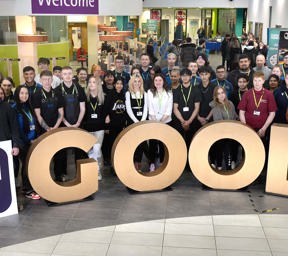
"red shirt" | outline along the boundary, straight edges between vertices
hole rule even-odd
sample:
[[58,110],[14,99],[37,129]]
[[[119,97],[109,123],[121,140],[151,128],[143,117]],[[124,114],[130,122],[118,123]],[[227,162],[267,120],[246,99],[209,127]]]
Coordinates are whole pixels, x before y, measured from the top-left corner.
[[[258,129],[262,128],[266,121],[270,112],[276,112],[277,108],[277,106],[272,92],[267,90],[267,89],[262,88],[264,89],[260,91],[256,91],[253,89],[251,89],[244,93],[244,94],[238,106],[239,111],[240,110],[245,111],[245,115],[246,123],[247,124],[254,129]],[[254,90],[256,101],[256,103],[254,97],[253,92]],[[256,104],[259,104],[258,109],[256,105]]]

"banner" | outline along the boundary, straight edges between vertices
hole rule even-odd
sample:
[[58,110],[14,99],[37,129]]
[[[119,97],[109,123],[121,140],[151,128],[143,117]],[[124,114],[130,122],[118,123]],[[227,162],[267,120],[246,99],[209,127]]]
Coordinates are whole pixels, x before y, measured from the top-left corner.
[[15,185],[14,174],[12,153],[11,141],[4,141],[0,143],[0,218],[19,213],[18,212]]
[[[267,35],[268,41],[268,46],[267,63],[268,67],[272,68],[274,65],[278,64],[279,59],[278,54],[279,54],[278,51],[280,51],[279,45],[280,41],[280,32],[288,29],[278,28],[268,28],[267,33],[268,31],[268,37]],[[280,54],[281,56],[281,53]]]
[[283,28],[280,32],[279,37],[279,43],[278,56],[278,60],[279,64],[283,64],[283,60],[284,56],[283,55],[288,52],[288,30],[283,31]]
[[32,14],[88,14],[99,14],[99,7],[98,0],[31,0],[32,8]]

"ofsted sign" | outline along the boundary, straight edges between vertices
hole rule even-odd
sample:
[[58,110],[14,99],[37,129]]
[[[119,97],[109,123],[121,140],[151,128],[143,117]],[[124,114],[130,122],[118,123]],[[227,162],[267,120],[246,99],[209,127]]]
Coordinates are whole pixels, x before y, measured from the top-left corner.
[[99,14],[99,4],[98,0],[31,0],[32,8],[32,14],[91,14],[95,15]]

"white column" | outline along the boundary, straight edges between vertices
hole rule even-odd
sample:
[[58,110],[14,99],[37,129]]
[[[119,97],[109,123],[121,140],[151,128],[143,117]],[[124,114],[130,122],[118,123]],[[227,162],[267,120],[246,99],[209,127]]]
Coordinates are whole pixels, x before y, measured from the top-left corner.
[[286,0],[271,0],[272,2],[272,12],[271,27],[275,27],[277,25],[281,25],[283,29],[284,28],[288,28],[287,9],[288,11],[288,1]]
[[[35,68],[36,68],[36,74],[37,72],[37,43],[23,42],[19,42],[17,43],[18,47],[18,57],[20,58],[19,67],[19,73],[20,83],[24,82],[23,76],[23,72],[22,71],[25,66],[31,66]],[[33,35],[35,32],[36,28],[35,21],[35,17],[29,16],[16,16],[16,31],[17,35],[22,34],[29,35]]]
[[[248,9],[247,22],[254,22],[253,23],[253,27],[252,32],[255,33],[255,24],[256,22],[261,23],[263,23],[262,37],[262,41],[267,44],[267,29],[269,26],[269,18],[270,0],[250,0],[248,5]],[[247,24],[248,27],[248,23]]]
[[99,42],[98,29],[98,17],[96,16],[87,16],[87,24],[88,44],[88,71],[90,71],[93,64],[98,64],[98,49],[100,46]]

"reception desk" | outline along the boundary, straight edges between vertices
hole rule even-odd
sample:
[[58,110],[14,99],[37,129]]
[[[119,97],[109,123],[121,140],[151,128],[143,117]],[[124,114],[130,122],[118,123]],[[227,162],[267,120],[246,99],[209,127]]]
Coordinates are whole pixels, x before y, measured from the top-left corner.
[[213,41],[206,41],[206,49],[210,51],[208,52],[215,51],[220,51],[221,47],[221,42]]

